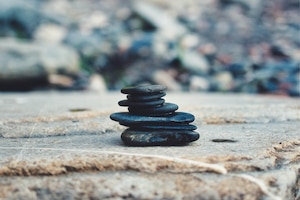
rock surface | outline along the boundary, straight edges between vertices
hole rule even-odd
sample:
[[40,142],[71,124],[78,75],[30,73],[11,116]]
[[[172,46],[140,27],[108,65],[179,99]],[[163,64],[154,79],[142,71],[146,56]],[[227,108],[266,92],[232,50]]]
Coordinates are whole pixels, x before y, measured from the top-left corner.
[[4,85],[7,85],[7,89],[13,87],[17,84],[23,84],[29,81],[34,82],[41,80],[47,81],[48,76],[51,74],[64,74],[71,75],[78,74],[80,70],[79,67],[79,58],[77,52],[70,48],[64,45],[47,43],[21,41],[10,38],[0,39],[0,85],[1,83],[0,89],[3,88],[5,89]]
[[192,113],[196,118],[194,122],[201,134],[201,139],[187,146],[161,147],[127,147],[123,145],[119,135],[125,129],[108,118],[110,114],[125,109],[117,105],[118,100],[125,96],[118,92],[98,94],[88,93],[40,93],[0,93],[0,199],[141,199],[296,199],[300,198],[300,182],[299,177],[300,159],[300,137],[299,133],[300,117],[300,104],[298,99],[269,96],[235,95],[191,93],[168,93],[166,100],[178,103],[180,110]]

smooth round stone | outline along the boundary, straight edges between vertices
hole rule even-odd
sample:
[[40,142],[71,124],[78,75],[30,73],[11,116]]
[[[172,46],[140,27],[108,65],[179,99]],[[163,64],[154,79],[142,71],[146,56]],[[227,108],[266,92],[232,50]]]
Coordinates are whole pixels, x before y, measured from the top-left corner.
[[149,94],[154,93],[161,92],[167,89],[166,86],[160,85],[144,85],[142,86],[128,87],[121,89],[121,92],[125,94]]
[[141,125],[139,126],[127,124],[121,123],[119,124],[125,126],[132,128],[133,129],[143,129],[160,130],[191,130],[189,131],[196,130],[197,128],[197,126],[188,124],[176,125]]
[[154,116],[159,116],[161,114],[171,113],[175,112],[178,108],[178,105],[171,103],[166,103],[161,106],[155,107],[149,107],[141,108],[128,106],[130,107],[128,109],[130,113],[141,115],[149,116],[156,115]]
[[160,93],[156,93],[145,95],[135,94],[127,95],[127,99],[133,102],[151,101],[156,99],[160,99],[160,98],[165,96],[167,94],[164,92],[158,92]]
[[122,141],[127,145],[132,146],[171,146],[182,145],[198,140],[200,137],[199,133],[195,132],[196,131],[176,130],[178,131],[170,130],[172,131],[164,130],[133,130],[130,128],[124,131],[121,136]]
[[144,116],[134,115],[130,113],[126,112],[117,112],[119,113],[114,113],[110,115],[110,118],[115,121],[117,121],[120,123],[122,123],[130,125],[169,125],[184,124],[193,122],[195,119],[194,115],[190,114],[191,113],[180,112],[176,112],[173,114],[169,116],[158,117]]
[[118,102],[119,105],[122,106],[139,107],[150,107],[163,105],[165,101],[164,99],[157,99],[157,100],[142,102],[134,102],[127,100],[123,100]]

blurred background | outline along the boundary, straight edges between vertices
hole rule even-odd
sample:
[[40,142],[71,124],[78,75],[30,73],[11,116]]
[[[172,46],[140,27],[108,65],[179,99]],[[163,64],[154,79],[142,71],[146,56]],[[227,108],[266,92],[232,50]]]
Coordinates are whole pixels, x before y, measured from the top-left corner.
[[182,91],[231,92],[245,93],[272,94],[296,97],[300,96],[300,10],[299,0],[272,0],[268,1],[252,0],[196,0],[174,1],[150,0],[0,0],[0,91],[17,91],[60,90],[67,91],[88,90],[100,92],[118,90],[122,87],[146,83],[166,85],[169,90]]

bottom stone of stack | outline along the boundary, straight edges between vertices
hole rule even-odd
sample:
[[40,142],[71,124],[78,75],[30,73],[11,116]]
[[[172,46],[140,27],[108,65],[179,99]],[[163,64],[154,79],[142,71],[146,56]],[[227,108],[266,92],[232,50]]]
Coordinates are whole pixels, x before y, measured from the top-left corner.
[[128,128],[122,133],[121,138],[123,142],[127,145],[132,146],[174,146],[185,145],[191,142],[198,140],[200,137],[199,133],[195,132],[196,131],[182,130],[160,130],[144,129],[138,130],[130,128]]

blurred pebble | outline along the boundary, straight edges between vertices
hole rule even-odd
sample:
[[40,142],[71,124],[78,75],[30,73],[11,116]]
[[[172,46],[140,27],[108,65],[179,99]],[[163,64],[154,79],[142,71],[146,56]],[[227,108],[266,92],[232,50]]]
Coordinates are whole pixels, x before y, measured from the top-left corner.
[[96,92],[101,93],[105,92],[107,87],[106,86],[104,79],[101,75],[97,74],[95,74],[90,77],[90,82],[88,88],[91,92],[92,91]]
[[207,73],[209,69],[209,65],[205,57],[202,55],[194,51],[188,50],[183,50],[180,56],[181,61],[183,66],[187,69],[197,74],[205,74]]
[[51,86],[55,86],[67,88],[67,87],[71,87],[72,86],[74,82],[73,79],[68,76],[56,74],[50,74],[48,77],[48,81]]
[[43,24],[39,26],[35,32],[34,35],[35,40],[40,41],[52,43],[61,43],[65,37],[67,32],[66,28],[65,27],[54,24]]
[[174,78],[171,74],[163,70],[156,70],[153,75],[153,81],[156,83],[160,85],[164,85],[169,89],[167,90],[178,91],[182,90],[180,85]]
[[199,39],[197,35],[193,34],[188,34],[184,36],[181,41],[181,46],[184,48],[193,48],[198,46],[199,44]]
[[189,87],[190,91],[208,91],[210,87],[210,83],[209,82],[206,78],[198,76],[192,76],[190,79],[190,85]]
[[231,73],[230,73],[226,71],[222,72],[221,72],[215,75],[213,81],[214,79],[215,86],[218,92],[219,91],[230,91],[233,87],[234,81],[232,76]]

